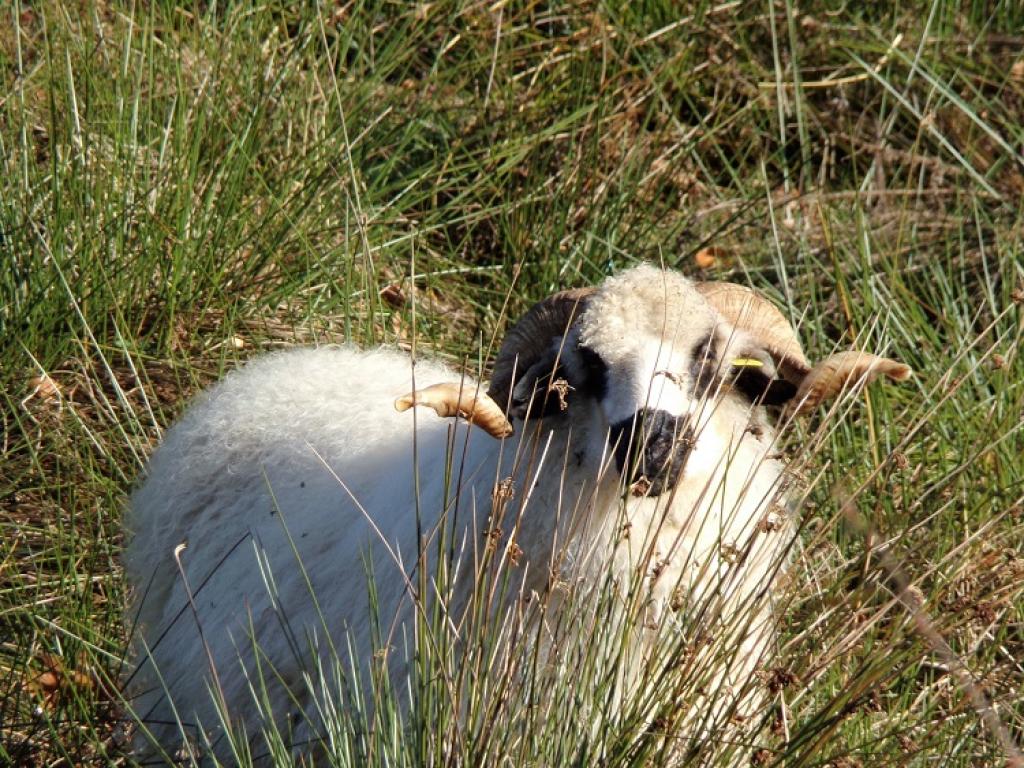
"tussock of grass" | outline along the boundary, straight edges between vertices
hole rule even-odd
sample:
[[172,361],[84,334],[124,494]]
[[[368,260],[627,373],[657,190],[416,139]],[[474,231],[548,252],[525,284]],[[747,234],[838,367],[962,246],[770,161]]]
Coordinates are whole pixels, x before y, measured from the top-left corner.
[[[918,372],[911,386],[869,393],[840,420],[818,419],[789,441],[808,479],[799,554],[776,675],[778,694],[759,765],[998,765],[1006,760],[950,665],[924,637],[880,562],[891,556],[936,630],[964,663],[1012,738],[1024,733],[1024,592],[1024,363],[1022,357],[1024,138],[1024,12],[1014,3],[871,4],[834,10],[815,4],[672,3],[397,5],[369,0],[321,9],[269,3],[184,10],[165,3],[19,4],[0,12],[0,384],[0,762],[79,765],[127,762],[116,737],[121,711],[111,696],[125,646],[118,555],[122,500],[160,434],[192,393],[250,354],[285,343],[343,340],[418,346],[457,363],[486,361],[507,320],[553,289],[590,282],[637,259],[660,261],[701,278],[734,280],[761,288],[790,313],[813,357],[854,342],[889,349]],[[516,755],[585,755],[575,746],[548,740]],[[405,755],[437,755],[417,729]],[[639,764],[656,756],[610,750],[616,764]],[[378,752],[373,762],[405,759]]]

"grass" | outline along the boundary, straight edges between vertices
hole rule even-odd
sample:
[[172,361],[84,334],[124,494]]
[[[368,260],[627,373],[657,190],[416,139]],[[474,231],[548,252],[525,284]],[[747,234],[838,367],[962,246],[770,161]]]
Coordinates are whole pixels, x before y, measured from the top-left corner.
[[[120,713],[113,690],[126,644],[118,554],[123,500],[164,428],[196,390],[252,354],[286,344],[343,340],[416,346],[456,364],[486,362],[507,321],[551,290],[593,282],[636,260],[657,260],[701,279],[728,279],[761,288],[793,317],[812,358],[852,343],[889,350],[918,371],[910,386],[874,391],[837,420],[809,423],[822,448],[806,458],[802,533],[780,657],[772,742],[754,757],[762,765],[1005,765],[1008,756],[971,701],[969,687],[904,606],[910,593],[988,699],[1010,739],[1024,735],[1024,359],[1024,162],[1024,11],[1014,2],[829,4],[757,3],[476,3],[202,4],[189,10],[164,2],[16,3],[0,12],[0,392],[0,762],[47,765],[129,764],[116,739]],[[888,590],[890,558],[912,586],[899,597]],[[570,745],[532,753],[599,759]],[[615,764],[643,764],[651,755],[616,753]]]

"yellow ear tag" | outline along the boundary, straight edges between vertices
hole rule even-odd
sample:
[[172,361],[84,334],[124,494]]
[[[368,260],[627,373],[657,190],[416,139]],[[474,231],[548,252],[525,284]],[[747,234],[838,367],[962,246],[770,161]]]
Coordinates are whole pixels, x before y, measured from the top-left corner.
[[764,363],[762,361],[752,358],[737,358],[732,361],[732,367],[763,367]]

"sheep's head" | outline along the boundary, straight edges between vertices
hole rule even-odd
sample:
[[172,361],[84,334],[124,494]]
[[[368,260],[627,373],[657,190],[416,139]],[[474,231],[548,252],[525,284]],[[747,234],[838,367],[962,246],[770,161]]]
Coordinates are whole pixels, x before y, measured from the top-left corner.
[[[599,408],[619,470],[631,472],[630,481],[643,478],[646,492],[655,495],[674,487],[694,443],[693,427],[701,410],[721,397],[739,397],[752,406],[782,406],[792,413],[806,412],[851,384],[863,384],[880,374],[901,380],[911,373],[907,366],[866,353],[847,351],[811,367],[790,324],[776,308],[752,290],[726,283],[696,284],[674,272],[643,265],[609,279],[599,287],[560,292],[538,303],[509,330],[496,360],[487,396],[420,391],[401,400],[395,405],[432,404],[439,413],[472,419],[497,438],[511,433],[513,423],[542,419],[556,428],[560,419],[571,424],[581,408]],[[429,398],[444,400],[440,407]]]

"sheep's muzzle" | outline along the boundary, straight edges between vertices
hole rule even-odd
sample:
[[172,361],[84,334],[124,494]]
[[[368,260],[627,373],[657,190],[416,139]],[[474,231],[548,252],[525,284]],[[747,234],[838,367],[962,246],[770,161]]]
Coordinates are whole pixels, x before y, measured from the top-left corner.
[[618,469],[624,476],[636,495],[659,495],[672,489],[678,482],[695,441],[695,434],[688,418],[675,416],[665,411],[644,408],[633,416],[618,422],[610,427],[609,440],[615,456]]

